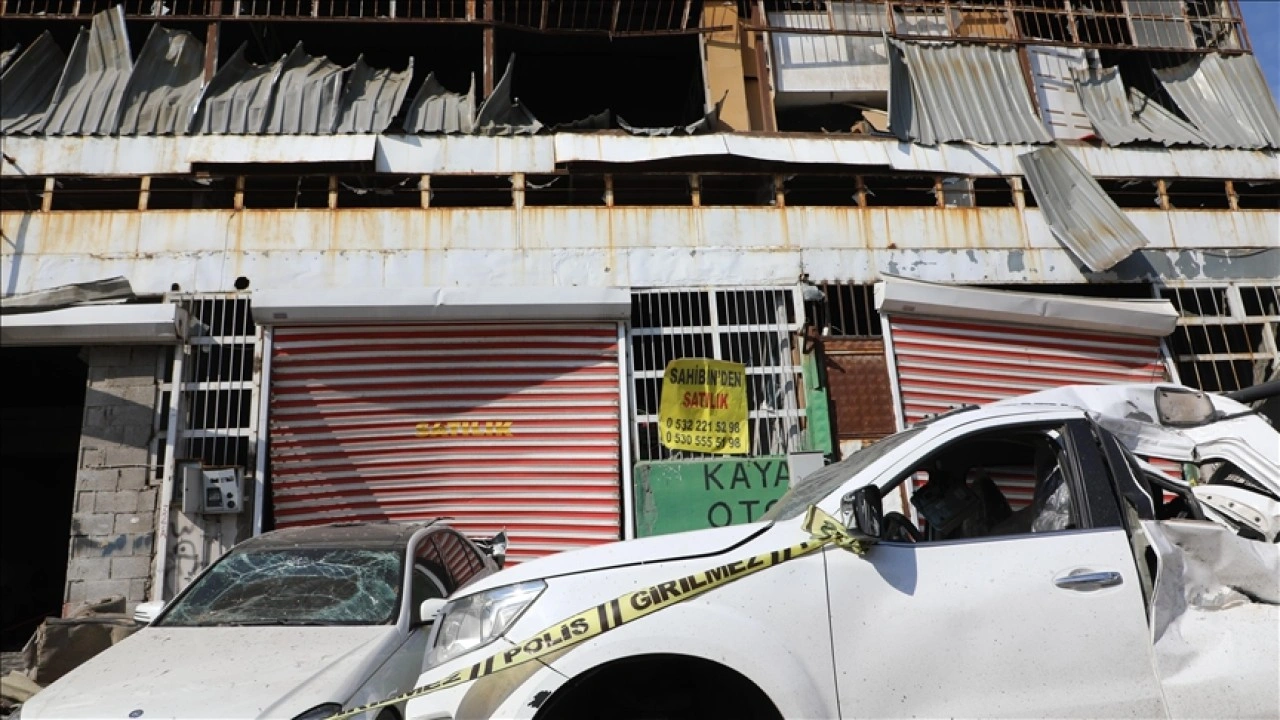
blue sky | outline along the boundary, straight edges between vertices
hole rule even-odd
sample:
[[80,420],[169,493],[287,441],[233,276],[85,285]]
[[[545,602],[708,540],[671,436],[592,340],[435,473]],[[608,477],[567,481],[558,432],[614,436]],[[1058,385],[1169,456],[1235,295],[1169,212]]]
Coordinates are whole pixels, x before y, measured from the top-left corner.
[[1263,70],[1274,98],[1280,99],[1280,0],[1240,0],[1240,5],[1253,50]]

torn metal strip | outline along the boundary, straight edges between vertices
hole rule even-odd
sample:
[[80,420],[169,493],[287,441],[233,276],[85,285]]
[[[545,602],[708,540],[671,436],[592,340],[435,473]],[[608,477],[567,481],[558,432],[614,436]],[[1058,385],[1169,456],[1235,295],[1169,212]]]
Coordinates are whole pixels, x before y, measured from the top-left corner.
[[246,48],[243,44],[214,76],[203,94],[193,126],[195,132],[205,134],[259,134],[265,131],[273,93],[284,64],[284,57],[275,62],[261,65],[249,62],[245,57]]
[[1053,139],[1036,112],[1022,72],[1017,50],[1013,46],[901,41],[890,38],[890,128],[898,138],[928,145],[965,141],[989,144],[1047,143]]
[[1107,270],[1148,244],[1148,240],[1107,194],[1079,161],[1064,148],[1053,146],[1038,149],[1018,157],[1028,182],[1054,236],[1093,271]]
[[29,46],[8,65],[0,79],[0,134],[29,134],[36,131],[41,125],[56,85],[66,63],[66,56],[53,40],[49,32],[45,31]]
[[1135,89],[1130,89],[1127,95],[1117,67],[1094,71],[1073,71],[1074,83],[1087,115],[1100,137],[1112,146],[1135,142],[1158,142],[1167,146],[1183,144],[1207,145],[1210,141],[1195,128]]
[[122,4],[93,15],[90,29],[80,31],[52,98],[51,104],[45,115],[41,130],[45,135],[108,135],[116,132],[125,87],[131,74],[133,66]]
[[477,115],[475,132],[484,135],[501,135],[534,134],[543,129],[543,124],[524,106],[512,94],[515,58],[513,53],[501,78],[494,88],[493,92],[482,104]]
[[453,134],[474,132],[476,119],[476,86],[474,73],[471,77],[470,87],[466,93],[451,93],[436,78],[434,73],[429,73],[408,107],[403,125],[405,131],[411,133],[436,133]]
[[119,133],[127,135],[180,135],[189,132],[203,86],[204,44],[189,32],[167,29],[155,24],[141,52],[124,92]]
[[1155,75],[1180,109],[1214,146],[1249,149],[1260,148],[1280,148],[1280,115],[1255,56],[1246,54],[1233,56],[1210,54],[1195,58],[1177,67],[1154,70]]
[[404,70],[397,72],[389,68],[377,69],[372,67],[360,56],[351,72],[340,105],[339,115],[335,131],[339,133],[381,133],[388,127],[399,110],[407,94],[408,86],[413,74],[413,58],[410,57],[408,65]]
[[269,134],[327,134],[332,132],[336,124],[344,83],[348,70],[324,57],[310,56],[300,41],[286,58],[273,98],[265,132]]

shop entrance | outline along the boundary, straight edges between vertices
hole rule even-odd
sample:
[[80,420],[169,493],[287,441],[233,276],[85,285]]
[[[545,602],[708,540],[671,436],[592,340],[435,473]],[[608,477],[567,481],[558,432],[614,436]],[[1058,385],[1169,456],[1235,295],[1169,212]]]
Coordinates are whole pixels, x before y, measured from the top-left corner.
[[80,358],[80,347],[0,347],[0,370],[5,380],[4,402],[0,405],[0,497],[6,512],[2,523],[2,593],[3,626],[2,649],[6,652],[19,651],[46,616],[61,616],[64,593],[80,439],[88,368]]

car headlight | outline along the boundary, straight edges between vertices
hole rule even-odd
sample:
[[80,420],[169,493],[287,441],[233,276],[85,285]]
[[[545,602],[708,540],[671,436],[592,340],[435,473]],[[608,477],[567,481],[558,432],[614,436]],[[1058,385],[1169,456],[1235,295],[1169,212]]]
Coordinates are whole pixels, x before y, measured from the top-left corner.
[[337,703],[325,703],[296,716],[293,720],[323,720],[338,714],[342,711],[342,705]]
[[506,631],[547,587],[543,581],[537,580],[505,586],[467,596],[450,602],[442,609],[438,617],[434,642],[427,655],[426,665],[433,667],[471,650],[488,644]]

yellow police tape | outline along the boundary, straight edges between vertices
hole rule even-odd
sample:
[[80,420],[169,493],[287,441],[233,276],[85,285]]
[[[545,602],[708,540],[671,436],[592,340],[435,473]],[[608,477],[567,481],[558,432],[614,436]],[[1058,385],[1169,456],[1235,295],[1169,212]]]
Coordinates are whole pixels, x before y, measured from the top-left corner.
[[801,525],[811,535],[811,539],[789,547],[761,554],[630,592],[565,619],[533,635],[514,647],[494,654],[482,661],[439,680],[387,699],[357,707],[330,716],[327,720],[344,720],[366,712],[395,704],[482,678],[568,648],[638,619],[747,576],[811,553],[829,544],[837,545],[860,555],[865,551],[862,544],[850,535],[841,523],[815,506],[810,506]]

